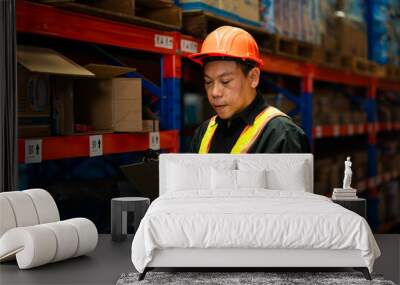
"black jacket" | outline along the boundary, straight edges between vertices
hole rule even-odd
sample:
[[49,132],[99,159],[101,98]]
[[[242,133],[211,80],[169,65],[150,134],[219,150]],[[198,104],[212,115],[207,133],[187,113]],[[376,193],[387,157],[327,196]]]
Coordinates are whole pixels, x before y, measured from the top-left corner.
[[[309,153],[310,151],[308,140],[303,130],[299,127],[290,119],[286,117],[281,116],[273,118],[269,121],[262,132],[249,150],[249,153]],[[227,121],[217,117],[218,126],[213,137],[210,148],[210,153],[229,153],[238,139],[245,126],[253,123],[257,115],[268,106],[268,105],[259,93],[250,105],[241,112]],[[196,130],[190,146],[189,152],[194,153],[198,153],[202,139],[207,128],[209,119],[200,125]]]

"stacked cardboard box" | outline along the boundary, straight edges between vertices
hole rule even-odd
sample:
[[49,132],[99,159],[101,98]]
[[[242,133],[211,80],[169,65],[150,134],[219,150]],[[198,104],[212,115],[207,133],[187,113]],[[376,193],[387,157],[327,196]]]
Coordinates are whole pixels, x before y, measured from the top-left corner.
[[142,110],[141,87],[141,80],[137,78],[121,78],[117,77],[135,69],[92,64],[85,67],[96,75],[96,80],[90,80],[80,79],[75,82],[75,90],[74,113],[76,122],[82,124],[93,125],[97,131],[135,132],[142,131]]
[[337,50],[341,52],[344,55],[366,58],[368,57],[367,40],[367,34],[365,26],[363,24],[353,21],[349,19],[344,19],[338,18],[336,21],[336,35],[338,40],[337,43],[338,43]]
[[[378,144],[377,161],[378,159],[377,172],[378,175],[383,175],[395,172],[400,173],[400,150],[398,142],[400,138],[400,136],[396,134],[397,135],[379,137]],[[379,211],[379,217],[382,223],[400,218],[400,181],[399,177],[392,177],[392,179],[386,183],[381,184],[379,187],[380,202],[381,200]]]
[[321,43],[323,50],[333,52],[331,53],[366,58],[368,55],[367,32],[367,28],[365,20],[365,3],[360,0],[330,0],[328,1],[320,1],[321,15],[320,19]]
[[319,45],[321,40],[320,35],[320,4],[318,0],[302,1],[278,0],[261,0],[260,9],[262,27],[268,32],[273,33],[289,38],[305,42],[313,43]]
[[333,18],[327,22],[327,26],[326,30],[330,32],[328,32],[322,36],[322,45],[323,49],[348,56],[355,56],[365,58],[368,56],[367,41],[367,35],[365,27],[357,23],[347,19],[339,18]]
[[379,137],[378,153],[377,151],[378,163],[377,170],[378,174],[382,174],[396,170],[400,170],[400,150],[398,144],[398,137]]
[[[79,76],[94,76],[92,73],[54,51],[47,49],[31,47],[19,46],[17,51],[18,69],[17,79],[18,81],[18,117],[19,121],[18,128],[18,137],[42,137],[51,135],[51,107],[50,98],[54,88],[55,79],[67,81],[66,76],[74,77]],[[62,91],[67,97],[70,90],[64,86]]]
[[19,64],[17,68],[18,92],[18,131],[19,137],[42,137],[50,135],[50,119],[49,76],[45,74],[36,74],[30,71],[23,66]]
[[220,2],[237,2],[236,10],[237,14],[240,18],[246,19],[256,23],[259,23],[260,19],[259,11],[260,9],[260,5],[259,0],[244,0],[234,1],[224,0],[220,0]]
[[320,86],[315,89],[315,95],[313,99],[313,111],[314,121],[316,125],[330,125],[339,124],[343,125],[350,124],[363,124],[367,122],[367,117],[366,113],[362,110],[361,106],[352,104],[346,93],[348,91],[339,91],[329,87],[324,87]]
[[[65,8],[76,9],[80,12],[83,12],[97,16],[100,16],[114,20],[129,22],[138,22],[144,25],[150,25],[147,20],[151,20],[151,26],[156,26],[165,27],[164,23],[170,27],[181,28],[182,24],[182,12],[180,8],[176,6],[173,0],[155,0],[151,1],[143,0],[76,0],[80,4],[85,4],[83,5],[64,5]],[[74,2],[72,1],[63,1],[66,2]],[[141,22],[139,19],[143,18]]]
[[400,45],[399,46],[400,38],[400,3],[396,0],[389,0],[385,1],[370,1],[368,8],[369,22],[368,20],[369,38],[369,53],[370,59],[380,64],[394,64],[399,65]]
[[98,0],[94,1],[82,0],[80,2],[91,5],[92,6],[111,11],[123,14],[130,15],[134,15],[135,13],[135,0],[121,0],[117,1],[109,0]]
[[[18,46],[18,61],[22,64],[18,68],[19,91],[18,98],[20,111],[19,113],[19,137],[41,137],[50,135],[50,126],[54,135],[73,135],[76,131],[75,126],[79,125],[81,130],[92,130],[98,132],[139,132],[143,130],[142,119],[141,84],[141,80],[136,78],[119,78],[118,76],[135,70],[131,68],[92,64],[85,67],[80,66],[62,55],[50,49]],[[150,129],[158,129],[154,123]]]
[[390,93],[381,93],[378,97],[378,118],[379,122],[399,122],[400,120],[400,111],[399,113],[400,108],[399,108],[398,104],[396,104],[397,99],[397,95],[398,94],[389,92]]
[[218,16],[225,17],[229,19],[237,21],[256,26],[259,26],[260,18],[259,10],[260,5],[259,0],[239,0],[235,1],[225,0],[180,0],[183,11],[194,11],[203,10],[214,14]]

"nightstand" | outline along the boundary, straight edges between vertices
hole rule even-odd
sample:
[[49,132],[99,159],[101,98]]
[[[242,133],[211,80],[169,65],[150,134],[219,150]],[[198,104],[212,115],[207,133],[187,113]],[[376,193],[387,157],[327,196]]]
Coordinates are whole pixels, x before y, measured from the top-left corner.
[[366,200],[362,198],[356,198],[358,199],[346,200],[342,200],[332,199],[333,202],[338,204],[345,208],[350,210],[358,214],[364,218],[366,219]]
[[127,236],[127,212],[134,212],[134,231],[136,232],[138,228],[142,218],[143,218],[150,204],[150,199],[143,197],[120,197],[118,198],[113,198],[111,201],[111,233],[112,241],[122,241],[126,240]]

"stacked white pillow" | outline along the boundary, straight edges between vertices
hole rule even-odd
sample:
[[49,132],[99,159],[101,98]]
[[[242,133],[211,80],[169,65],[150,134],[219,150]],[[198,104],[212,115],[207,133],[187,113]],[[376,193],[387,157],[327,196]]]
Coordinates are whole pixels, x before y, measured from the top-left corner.
[[261,170],[264,170],[266,174],[266,188],[270,190],[302,191],[304,192],[308,189],[310,189],[309,172],[310,171],[308,161],[300,161],[278,160],[273,164],[265,165],[264,161],[252,160],[238,160],[238,168],[241,170],[246,170],[250,172],[254,171],[256,173]]
[[264,170],[256,170],[252,171],[246,170],[227,170],[211,168],[211,189],[216,190],[222,189],[229,190],[239,190],[245,188],[267,188],[266,171]]
[[307,161],[279,160],[273,163],[266,164],[265,161],[259,160],[236,159],[238,160],[219,160],[210,165],[203,163],[196,163],[188,161],[182,162],[168,162],[167,191],[191,191],[195,190],[204,193],[215,192],[229,192],[244,189],[255,189],[298,191],[306,191],[309,187],[309,172],[310,170]]
[[167,189],[167,191],[185,191],[190,190],[205,191],[209,191],[213,188],[212,179],[212,169],[218,170],[223,172],[221,173],[228,173],[236,168],[236,161],[226,160],[220,160],[211,166],[207,164],[196,163],[186,162],[183,163],[179,162],[168,162]]

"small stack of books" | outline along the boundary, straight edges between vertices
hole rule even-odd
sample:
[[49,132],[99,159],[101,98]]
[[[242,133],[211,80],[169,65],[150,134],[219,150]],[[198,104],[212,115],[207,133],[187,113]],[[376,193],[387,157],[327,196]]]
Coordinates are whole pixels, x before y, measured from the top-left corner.
[[357,190],[355,189],[350,189],[334,188],[333,194],[332,195],[332,199],[339,200],[348,200],[357,199]]

